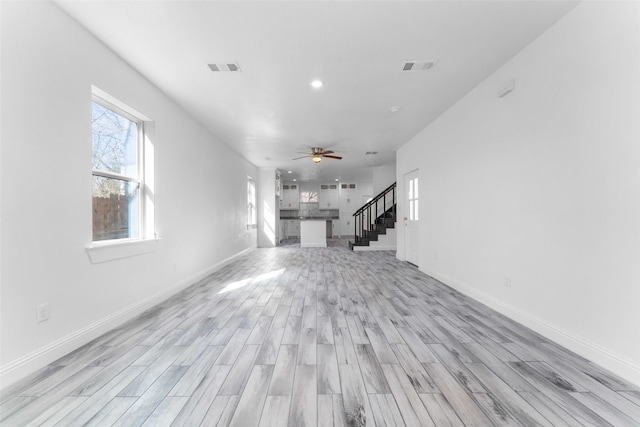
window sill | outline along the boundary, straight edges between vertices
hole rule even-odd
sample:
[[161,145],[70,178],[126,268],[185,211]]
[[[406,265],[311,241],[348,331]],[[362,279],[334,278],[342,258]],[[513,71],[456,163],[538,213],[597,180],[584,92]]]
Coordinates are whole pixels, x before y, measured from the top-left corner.
[[100,242],[95,242],[85,248],[92,263],[94,264],[106,262],[119,259],[155,252],[160,238],[153,238],[151,239],[119,241],[112,241],[104,243]]

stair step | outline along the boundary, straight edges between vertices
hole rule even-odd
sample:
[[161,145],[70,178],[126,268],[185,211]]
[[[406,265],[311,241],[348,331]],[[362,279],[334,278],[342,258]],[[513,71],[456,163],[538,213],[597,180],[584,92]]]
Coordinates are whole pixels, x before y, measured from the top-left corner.
[[356,236],[353,244],[357,246],[368,246],[370,242],[370,239],[366,237],[362,236]]
[[368,251],[391,250],[397,250],[397,234],[395,229],[388,229],[388,234],[380,235],[378,241],[371,241],[369,245],[355,245],[349,247],[354,251]]
[[373,230],[365,230],[363,236],[361,237],[370,241],[377,241],[378,239],[378,232]]
[[349,246],[351,250],[356,250],[353,248],[360,247],[369,247],[369,245],[361,244],[357,244],[353,242],[349,242]]
[[380,218],[376,219],[375,223],[380,224],[391,224],[395,222],[395,218],[388,217],[390,218]]

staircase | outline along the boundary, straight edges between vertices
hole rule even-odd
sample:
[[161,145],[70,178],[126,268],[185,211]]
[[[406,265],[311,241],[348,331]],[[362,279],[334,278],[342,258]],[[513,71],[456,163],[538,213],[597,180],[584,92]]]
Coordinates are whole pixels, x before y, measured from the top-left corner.
[[396,219],[396,183],[394,183],[368,202],[354,213],[355,233],[355,238],[353,242],[349,241],[349,246],[353,251],[392,250],[396,250],[397,246],[396,231],[395,227]]

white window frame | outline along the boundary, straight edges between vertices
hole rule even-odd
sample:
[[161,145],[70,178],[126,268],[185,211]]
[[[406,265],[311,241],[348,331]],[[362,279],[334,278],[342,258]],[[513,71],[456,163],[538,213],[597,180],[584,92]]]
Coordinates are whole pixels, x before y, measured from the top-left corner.
[[145,196],[144,167],[144,121],[134,116],[103,99],[94,95],[92,98],[92,104],[94,103],[117,114],[135,124],[137,132],[136,139],[136,157],[135,174],[126,174],[118,173],[97,169],[92,169],[92,177],[101,177],[136,184],[138,188],[136,212],[136,217],[132,222],[137,232],[135,236],[119,238],[99,240],[93,242],[101,242],[135,240],[144,238],[144,205],[143,201]]
[[[136,177],[105,171],[92,169],[91,179],[95,176],[100,176],[139,183],[138,204],[138,236],[134,237],[93,241],[93,237],[91,237],[91,242],[86,248],[92,262],[97,263],[156,251],[156,244],[159,239],[155,231],[154,174],[154,146],[155,128],[153,120],[112,96],[99,88],[92,86],[92,101],[119,114],[128,119],[137,123],[138,131],[138,173]],[[91,228],[91,236],[94,235]]]

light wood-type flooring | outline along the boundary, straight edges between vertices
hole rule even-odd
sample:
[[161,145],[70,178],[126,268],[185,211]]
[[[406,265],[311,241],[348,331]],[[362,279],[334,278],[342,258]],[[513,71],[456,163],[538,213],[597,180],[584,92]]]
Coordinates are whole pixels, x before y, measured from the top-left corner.
[[254,426],[559,426],[640,426],[640,390],[587,361],[418,271],[414,266],[396,259],[393,252],[349,252],[345,240],[333,239],[329,248],[302,248],[294,244],[272,249],[258,249],[127,323],[55,362],[33,377],[9,388],[2,396],[0,422],[2,426]]

